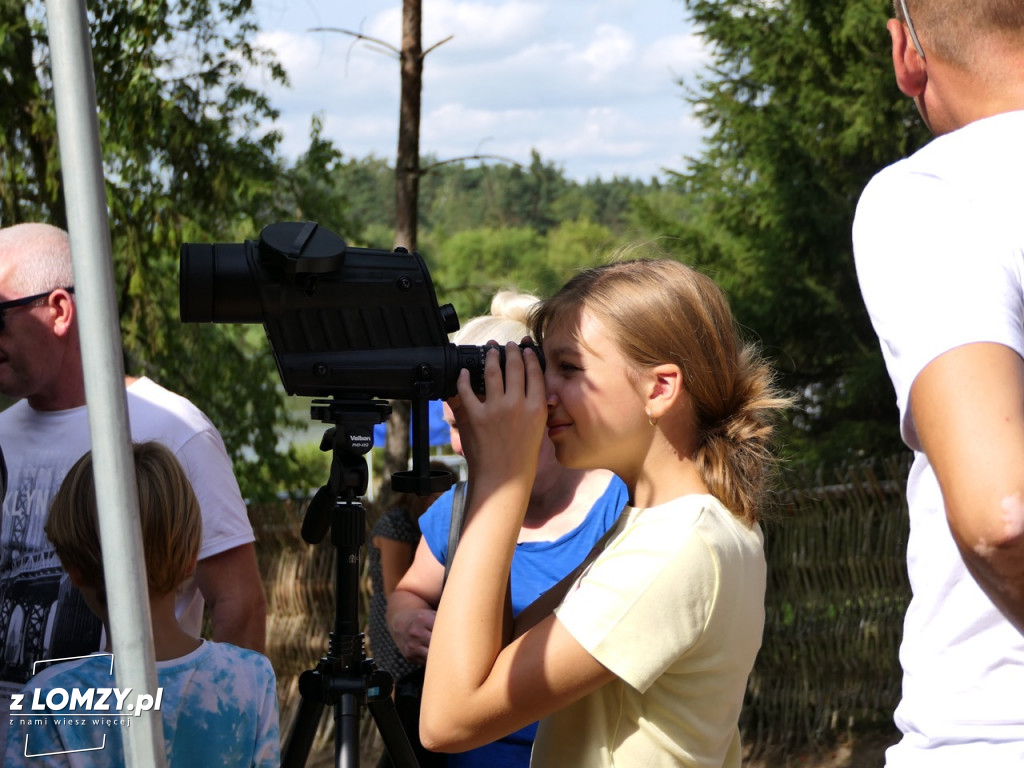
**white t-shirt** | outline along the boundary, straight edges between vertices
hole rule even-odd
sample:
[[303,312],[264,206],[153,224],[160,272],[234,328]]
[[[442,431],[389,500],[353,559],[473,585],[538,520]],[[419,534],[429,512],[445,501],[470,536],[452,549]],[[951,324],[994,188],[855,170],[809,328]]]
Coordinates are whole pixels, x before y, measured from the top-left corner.
[[[0,440],[10,472],[0,535],[0,738],[6,731],[9,697],[25,683],[35,660],[89,653],[99,649],[101,626],[69,583],[43,530],[50,503],[73,464],[91,447],[86,406],[55,412],[34,411],[23,399],[0,413]],[[255,540],[223,440],[208,418],[186,399],[143,377],[126,389],[130,427],[134,442],[157,440],[174,452],[192,483],[202,510],[203,530],[200,560]],[[182,626],[193,635],[200,633],[204,601],[192,578],[179,589],[176,609]]]
[[928,363],[954,347],[977,342],[998,342],[1024,356],[1024,110],[985,119],[938,138],[917,153],[879,173],[866,188],[858,206],[853,233],[858,278],[896,393],[903,439],[916,455],[907,485],[911,524],[907,563],[913,595],[906,617],[900,657],[904,672],[902,700],[894,717],[905,738],[886,754],[889,768],[944,768],[948,766],[1021,766],[1024,760],[1024,639],[1002,616],[966,570],[950,532],[937,480],[919,443],[908,401],[913,381]]
[[531,766],[636,766],[739,767],[741,756],[738,719],[749,675],[762,640],[766,567],[761,530],[739,520],[710,495],[690,495],[651,509],[626,508],[615,526],[595,549],[596,555],[556,610],[556,616],[578,642],[619,678],[540,722]]

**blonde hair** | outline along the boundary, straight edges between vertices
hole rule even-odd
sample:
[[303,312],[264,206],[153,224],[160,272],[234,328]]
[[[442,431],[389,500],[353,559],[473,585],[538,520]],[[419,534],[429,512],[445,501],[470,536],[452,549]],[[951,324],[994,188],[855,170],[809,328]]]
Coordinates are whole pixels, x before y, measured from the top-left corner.
[[[973,0],[969,3],[962,0],[906,0],[907,9],[926,54],[931,50],[944,60],[969,69],[979,69],[984,65],[989,52],[991,37],[1000,37],[1012,43],[1018,48],[1024,48],[1024,3],[1019,0]],[[899,0],[893,0],[894,16],[905,23]]]
[[708,489],[737,516],[752,523],[759,518],[775,462],[770,446],[775,417],[790,402],[774,386],[774,376],[753,345],[741,343],[725,294],[711,279],[677,261],[666,259],[642,259],[615,262],[581,271],[532,315],[531,323],[536,339],[541,342],[546,331],[567,322],[575,323],[584,309],[602,323],[627,360],[640,370],[666,363],[678,364],[695,410],[698,444],[693,458]]
[[[177,589],[193,572],[201,544],[202,524],[199,505],[191,485],[180,464],[170,450],[156,441],[132,445],[138,493],[140,523],[149,590],[154,594],[167,594]],[[75,568],[87,584],[103,587],[104,577],[92,456],[87,452],[73,466],[54,497],[44,529],[66,569]]]
[[502,343],[511,341],[519,342],[530,333],[528,321],[531,310],[540,305],[540,299],[535,296],[510,290],[503,290],[494,295],[490,307],[490,314],[473,318],[451,337],[453,344],[482,345],[492,340]]
[[65,231],[52,225],[41,223],[23,223],[0,229],[0,258],[17,262],[9,277],[8,290],[23,295],[31,295],[58,288],[72,287],[74,283],[69,236]]

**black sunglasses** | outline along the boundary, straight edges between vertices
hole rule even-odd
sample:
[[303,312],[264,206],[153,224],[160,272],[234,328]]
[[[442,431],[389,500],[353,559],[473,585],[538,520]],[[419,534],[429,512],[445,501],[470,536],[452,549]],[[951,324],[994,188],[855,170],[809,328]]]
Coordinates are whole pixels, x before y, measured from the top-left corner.
[[[18,308],[31,306],[40,302],[50,296],[56,289],[52,289],[46,292],[4,302],[0,302],[0,333],[5,329],[5,313],[9,310]],[[74,287],[66,287],[63,289],[70,293],[74,292]]]

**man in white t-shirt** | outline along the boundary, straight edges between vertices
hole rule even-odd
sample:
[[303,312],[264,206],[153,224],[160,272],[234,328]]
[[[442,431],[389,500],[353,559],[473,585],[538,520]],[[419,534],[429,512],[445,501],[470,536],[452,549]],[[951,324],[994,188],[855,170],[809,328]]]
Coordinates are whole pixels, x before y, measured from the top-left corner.
[[[100,627],[70,583],[43,531],[50,502],[74,461],[91,448],[68,238],[64,231],[45,224],[23,224],[0,229],[0,393],[19,400],[0,414],[0,437],[10,473],[0,532],[0,716],[8,710],[10,695],[28,680],[34,660],[87,654],[100,648]],[[198,636],[205,604],[210,611],[213,639],[260,651],[265,647],[265,599],[255,556],[253,531],[222,440],[211,421],[186,399],[144,378],[126,382],[129,420],[133,441],[156,440],[169,447],[184,467],[199,500],[203,519],[203,538],[195,575],[178,593],[176,611],[182,625]],[[9,718],[0,717],[0,738]]]
[[853,234],[859,282],[897,394],[903,439],[916,455],[907,486],[911,520],[908,561],[913,597],[907,613],[900,656],[904,674],[902,699],[894,717],[904,738],[887,752],[888,768],[1002,767],[1024,765],[1024,478],[1024,4],[1020,0],[896,0],[897,18],[889,21],[894,69],[899,90],[911,98],[936,138],[916,154],[883,170],[868,185],[859,201]]

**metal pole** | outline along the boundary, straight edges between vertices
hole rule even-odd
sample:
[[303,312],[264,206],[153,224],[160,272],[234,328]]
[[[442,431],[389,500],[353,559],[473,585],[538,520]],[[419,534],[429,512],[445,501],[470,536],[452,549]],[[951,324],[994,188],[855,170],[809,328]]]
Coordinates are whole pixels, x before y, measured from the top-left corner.
[[[68,228],[71,244],[79,327],[99,511],[99,522],[117,686],[156,695],[158,685],[153,650],[152,633],[129,430],[119,320],[117,315],[109,230],[97,118],[97,107],[88,24],[83,0],[45,0],[63,179],[66,191]],[[131,727],[122,728],[127,766],[166,766],[161,714],[155,711],[132,717]]]

